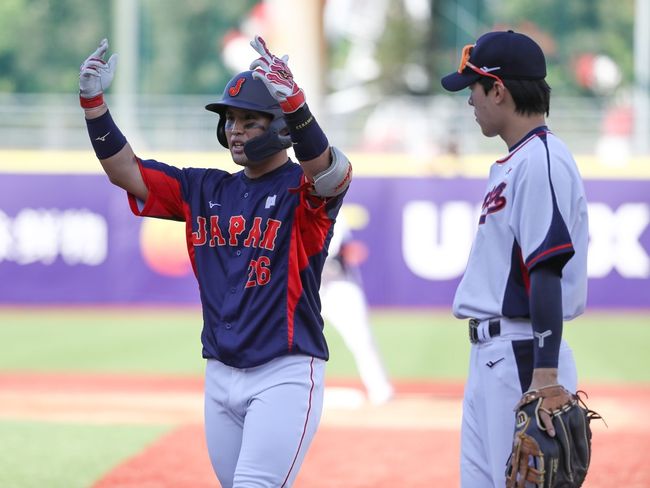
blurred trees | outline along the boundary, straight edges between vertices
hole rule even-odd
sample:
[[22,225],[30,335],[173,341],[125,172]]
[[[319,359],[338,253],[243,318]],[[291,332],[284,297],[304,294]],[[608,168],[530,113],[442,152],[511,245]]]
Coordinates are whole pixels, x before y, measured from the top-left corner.
[[221,60],[222,39],[229,30],[237,28],[240,21],[258,1],[252,0],[222,1],[208,0],[162,1],[158,0],[141,0],[141,44],[144,75],[140,89],[149,93],[178,93],[189,94],[221,92],[231,75]]
[[[405,0],[390,0],[390,11],[374,54],[380,69],[377,81],[383,93],[435,93],[440,91],[439,78],[454,69],[462,46],[473,41],[482,33],[495,28],[510,28],[529,34],[540,42],[548,55],[550,82],[556,92],[568,94],[590,93],[576,78],[577,59],[584,54],[605,54],[617,64],[626,83],[632,79],[634,0],[603,1],[581,0],[429,0],[431,18],[426,22],[413,23],[405,12]],[[35,92],[68,93],[77,89],[78,66],[104,36],[110,38],[112,31],[112,0],[3,0],[0,4],[0,92]],[[142,70],[137,92],[194,94],[218,92],[230,76],[220,57],[222,39],[228,30],[235,27],[257,2],[253,0],[224,1],[208,0],[140,0],[140,49]],[[330,61],[333,67],[342,62],[349,44],[332,45]],[[371,9],[373,2],[360,2]]]
[[110,2],[94,2],[93,8],[89,8],[89,2],[82,0],[45,1],[41,0],[3,0],[0,4],[0,92],[68,92],[78,87],[78,67],[86,56],[90,53],[107,30],[103,19],[109,19],[108,15]]
[[[18,92],[69,93],[78,90],[78,67],[105,36],[110,39],[113,31],[112,0],[1,0],[0,5],[0,92]],[[225,33],[236,24],[257,1],[253,0],[223,1],[205,0],[171,1],[167,0],[140,0],[139,10],[141,69],[142,77],[136,91],[146,91],[150,93],[212,93],[217,86],[219,93],[230,76],[220,60],[221,41]]]
[[506,24],[498,19],[508,19],[508,25],[527,33],[539,40],[548,56],[549,80],[555,91],[582,93],[593,93],[577,82],[576,71],[580,57],[584,55],[605,55],[615,62],[621,72],[624,83],[631,84],[633,72],[634,0],[578,1],[554,0],[535,1],[501,0],[494,12],[495,24]]
[[[409,21],[403,9],[404,0],[391,0],[391,10],[381,48],[376,51],[382,67],[383,85],[387,84],[400,91],[409,91],[408,83],[398,77],[405,74],[404,64],[416,61],[430,74],[428,93],[442,92],[439,79],[456,68],[462,46],[473,43],[482,34],[491,30],[514,30],[531,36],[541,45],[547,56],[548,79],[555,92],[567,95],[586,94],[601,94],[609,88],[607,84],[617,85],[611,77],[615,76],[614,70],[619,69],[623,84],[630,84],[633,74],[634,0],[543,0],[431,0],[431,20],[425,25],[418,25]],[[599,80],[584,80],[593,74],[579,73],[580,69],[593,69],[580,62],[596,56],[605,56],[612,63],[599,72]],[[589,83],[595,83],[590,89]]]

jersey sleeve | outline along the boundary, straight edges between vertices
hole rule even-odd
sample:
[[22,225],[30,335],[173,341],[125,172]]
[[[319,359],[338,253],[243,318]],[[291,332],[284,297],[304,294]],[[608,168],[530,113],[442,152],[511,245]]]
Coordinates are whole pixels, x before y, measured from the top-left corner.
[[139,169],[148,191],[148,196],[145,202],[138,199],[133,194],[128,194],[130,208],[135,215],[161,218],[181,221],[185,220],[185,208],[182,188],[184,179],[182,170],[173,166],[153,160],[138,160]]
[[322,253],[332,235],[332,229],[347,190],[336,196],[324,198],[313,194],[311,184],[303,174],[300,186],[289,190],[298,194],[299,204],[296,210],[296,219],[300,232],[302,245],[307,257],[314,256]]
[[569,179],[564,173],[562,164],[555,164],[545,144],[540,140],[536,151],[532,151],[517,173],[510,226],[520,247],[526,268],[530,271],[541,262],[547,262],[561,269],[574,254],[573,244],[564,217],[571,209],[562,209],[558,202],[568,200],[558,198],[558,193],[565,192]]

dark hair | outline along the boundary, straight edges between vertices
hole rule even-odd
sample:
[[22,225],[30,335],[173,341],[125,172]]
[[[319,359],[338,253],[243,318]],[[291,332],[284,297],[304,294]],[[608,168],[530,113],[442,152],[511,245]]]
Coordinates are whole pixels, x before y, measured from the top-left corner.
[[[530,115],[543,113],[548,116],[550,108],[550,96],[551,88],[544,79],[540,80],[519,80],[507,79],[503,82],[511,95],[515,103],[515,112],[524,115]],[[486,94],[491,90],[496,80],[489,77],[481,77],[478,81],[483,87]]]

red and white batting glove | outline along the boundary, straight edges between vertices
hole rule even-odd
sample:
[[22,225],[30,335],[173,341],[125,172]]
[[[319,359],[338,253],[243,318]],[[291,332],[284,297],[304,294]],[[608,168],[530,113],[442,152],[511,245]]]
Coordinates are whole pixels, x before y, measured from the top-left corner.
[[254,40],[250,42],[251,46],[262,56],[251,63],[250,68],[253,72],[253,78],[261,80],[266,86],[272,96],[279,102],[280,106],[284,113],[293,113],[305,104],[305,96],[303,90],[298,87],[293,78],[293,75],[287,64],[288,59],[288,55],[284,55],[280,59],[269,51],[264,40],[259,36],[255,36]]
[[80,96],[80,103],[83,108],[93,108],[104,104],[103,95],[104,91],[109,87],[113,79],[117,62],[117,55],[113,54],[106,63],[104,58],[108,48],[108,39],[103,39],[100,43],[99,47],[84,61],[80,68],[79,82]]

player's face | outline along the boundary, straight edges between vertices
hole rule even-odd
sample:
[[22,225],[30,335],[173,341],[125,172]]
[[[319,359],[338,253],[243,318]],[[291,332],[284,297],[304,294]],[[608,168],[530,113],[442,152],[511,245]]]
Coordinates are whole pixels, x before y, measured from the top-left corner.
[[486,94],[482,85],[476,82],[469,86],[471,92],[468,101],[469,105],[473,107],[475,118],[480,127],[483,134],[488,137],[492,137],[500,134],[501,127],[499,113],[497,106],[494,101],[494,93],[495,89],[493,88]]
[[244,144],[251,139],[261,135],[267,130],[272,119],[270,115],[260,112],[232,107],[229,107],[225,114],[225,123],[224,127],[226,136],[233,161],[237,164],[243,166],[248,166],[253,164],[246,156],[244,150]]

